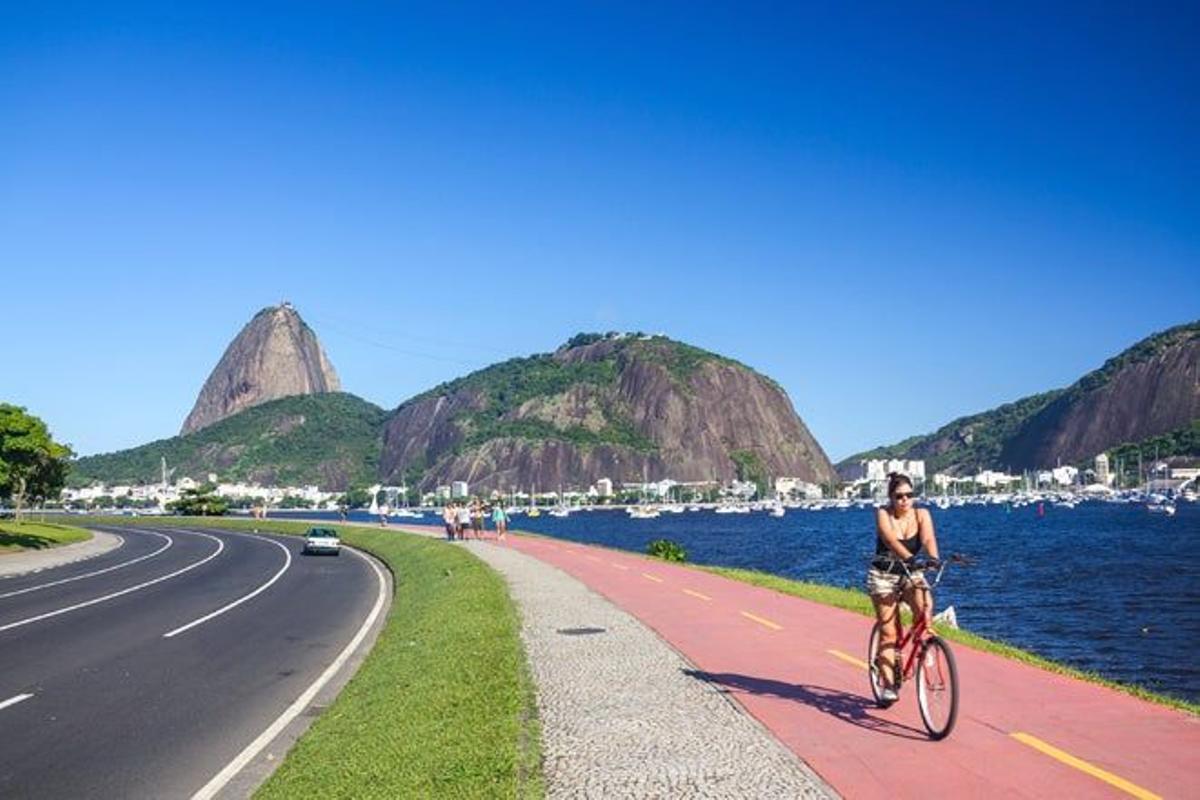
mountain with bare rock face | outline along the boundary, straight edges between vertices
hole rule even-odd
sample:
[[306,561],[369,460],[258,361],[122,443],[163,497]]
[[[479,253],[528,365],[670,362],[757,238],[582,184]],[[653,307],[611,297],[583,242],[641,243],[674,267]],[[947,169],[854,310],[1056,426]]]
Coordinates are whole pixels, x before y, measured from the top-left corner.
[[192,433],[253,406],[284,397],[339,392],[341,387],[336,372],[323,351],[315,334],[290,304],[285,302],[278,306],[266,308],[256,314],[232,342],[205,383],[193,408],[182,426],[181,434]]
[[954,420],[932,433],[910,437],[900,442],[855,455],[840,462],[839,468],[847,468],[865,459],[893,458],[926,460],[928,472],[971,474],[984,469],[1011,471],[1048,468],[1060,464],[1084,464],[1102,452],[1144,453],[1147,458],[1161,456],[1200,457],[1200,321],[1193,321],[1151,335],[1123,351],[1067,387],[1029,396],[982,413]]
[[384,429],[381,478],[427,489],[454,481],[467,481],[473,490],[585,487],[603,477],[618,483],[668,479],[684,482],[747,480],[764,482],[773,477],[794,477],[821,484],[835,478],[831,462],[795,411],[785,391],[772,380],[735,361],[661,336],[581,334],[553,353],[504,361],[416,396],[397,408]]

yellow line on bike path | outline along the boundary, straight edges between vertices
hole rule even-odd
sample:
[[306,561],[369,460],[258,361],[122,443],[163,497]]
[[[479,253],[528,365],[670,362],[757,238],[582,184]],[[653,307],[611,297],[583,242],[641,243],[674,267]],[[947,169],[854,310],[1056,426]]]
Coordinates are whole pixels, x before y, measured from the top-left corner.
[[1163,800],[1160,796],[1138,786],[1120,777],[1061,750],[1029,734],[1021,732],[1013,732],[1009,736],[1061,762],[1088,774],[1142,800]]
[[712,598],[700,592],[685,588],[681,590],[686,594],[707,601],[711,601]]
[[746,611],[739,612],[745,617],[773,630],[782,630],[784,627],[772,621],[755,615]]
[[646,573],[642,573],[642,576],[647,579],[655,582],[662,583],[663,579],[653,575]]
[[867,662],[843,652],[835,649],[830,649],[826,651],[836,657],[844,661],[862,669],[867,671],[868,667]]

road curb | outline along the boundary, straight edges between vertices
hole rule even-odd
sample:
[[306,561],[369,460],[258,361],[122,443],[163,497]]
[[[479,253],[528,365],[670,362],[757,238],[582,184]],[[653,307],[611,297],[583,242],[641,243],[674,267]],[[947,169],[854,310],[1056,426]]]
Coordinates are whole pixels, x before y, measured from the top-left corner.
[[356,649],[333,677],[315,696],[304,711],[293,719],[258,753],[220,789],[214,797],[220,800],[241,800],[251,797],[260,786],[268,780],[284,761],[288,753],[309,728],[334,701],[344,687],[354,676],[372,650],[390,614],[394,593],[395,576],[384,562],[365,550],[350,547],[343,543],[342,548],[352,551],[380,569],[389,578],[385,582],[384,608]]
[[94,558],[123,546],[125,539],[116,535],[87,528],[88,532],[92,534],[92,539],[45,550],[29,551],[6,555],[0,558],[0,580],[38,572],[45,570]]

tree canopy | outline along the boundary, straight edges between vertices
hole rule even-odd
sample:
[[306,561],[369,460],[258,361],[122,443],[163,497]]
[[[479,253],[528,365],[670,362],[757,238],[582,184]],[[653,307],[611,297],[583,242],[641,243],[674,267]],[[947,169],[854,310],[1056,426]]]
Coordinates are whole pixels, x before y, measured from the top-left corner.
[[28,414],[25,408],[0,402],[0,500],[14,503],[18,518],[27,500],[43,500],[56,496],[64,485],[72,456],[71,449],[54,441],[45,423],[38,417]]

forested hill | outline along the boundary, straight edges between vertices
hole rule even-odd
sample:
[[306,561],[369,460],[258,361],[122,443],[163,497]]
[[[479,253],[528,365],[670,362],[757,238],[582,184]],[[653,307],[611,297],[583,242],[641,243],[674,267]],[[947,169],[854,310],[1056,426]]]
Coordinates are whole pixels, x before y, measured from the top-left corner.
[[838,465],[843,466],[868,458],[925,459],[928,474],[942,470],[966,475],[982,469],[1019,470],[1082,462],[1117,447],[1137,447],[1139,442],[1156,442],[1167,450],[1160,455],[1193,455],[1195,422],[1200,416],[1200,320],[1168,329],[1138,342],[1066,388],[1027,397],[986,412],[954,420],[934,432],[851,456]]
[[74,462],[69,481],[74,486],[100,481],[113,484],[158,482],[164,456],[176,479],[185,476],[204,481],[210,472],[225,480],[242,480],[281,485],[317,485],[327,490],[343,490],[352,485],[374,484],[379,468],[380,437],[388,412],[347,392],[292,396],[255,406],[192,433],[153,442],[127,450],[82,458]]
[[433,389],[400,405],[386,426],[381,471],[386,480],[419,484],[423,489],[460,479],[483,489],[584,487],[601,478],[630,482],[670,478],[682,481],[728,481],[738,477],[762,482],[771,476],[793,476],[821,483],[833,478],[831,463],[796,413],[789,398],[774,381],[728,358],[661,336],[580,334],[555,352],[505,361]]

